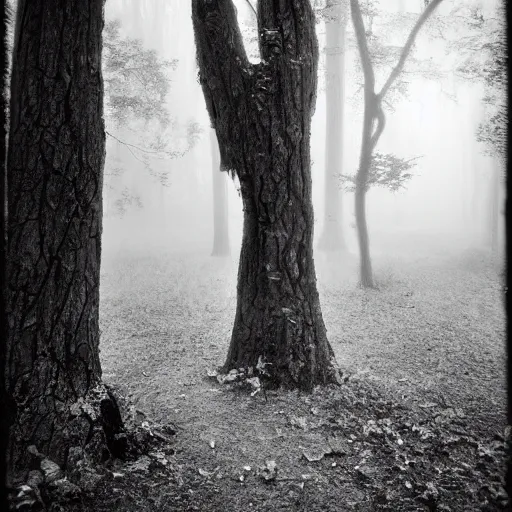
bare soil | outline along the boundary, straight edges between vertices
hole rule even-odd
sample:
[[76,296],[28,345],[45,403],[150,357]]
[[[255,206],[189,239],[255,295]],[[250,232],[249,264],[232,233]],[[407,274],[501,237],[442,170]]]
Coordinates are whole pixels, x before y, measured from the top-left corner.
[[352,256],[317,254],[316,261],[321,301],[329,338],[345,378],[343,386],[318,389],[309,395],[296,392],[270,391],[253,396],[244,388],[220,384],[206,373],[222,364],[227,352],[236,301],[236,263],[230,260],[191,254],[126,255],[103,263],[101,302],[102,358],[105,382],[119,387],[152,422],[174,425],[177,432],[171,445],[158,446],[136,463],[119,464],[117,476],[80,504],[80,510],[245,512],[250,511],[458,511],[505,510],[505,446],[509,435],[505,412],[505,315],[499,270],[486,253],[470,253],[389,259],[377,255],[374,264],[379,290],[363,290],[357,287],[357,260]]

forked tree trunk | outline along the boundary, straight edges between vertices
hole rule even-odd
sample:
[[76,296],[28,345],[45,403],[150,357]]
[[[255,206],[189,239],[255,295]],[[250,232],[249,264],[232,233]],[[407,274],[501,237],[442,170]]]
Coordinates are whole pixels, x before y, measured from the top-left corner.
[[326,34],[325,79],[326,85],[326,115],[325,158],[324,209],[324,222],[318,248],[327,251],[343,250],[346,248],[343,236],[342,221],[342,193],[337,175],[343,172],[343,142],[345,71],[345,36],[348,12],[346,0],[328,0],[326,6],[330,19],[325,22]]
[[310,162],[310,126],[315,102],[318,53],[313,14],[309,0],[259,0],[258,19],[262,64],[252,65],[248,62],[231,0],[193,0],[193,17],[200,77],[212,125],[216,128],[223,169],[236,173],[239,179],[244,211],[244,225],[238,279],[236,316],[225,369],[256,366],[260,357],[268,366],[271,384],[310,390],[314,385],[340,381],[332,350],[327,339],[318,296],[312,248],[313,226]]
[[431,0],[413,27],[401,52],[398,62],[392,70],[379,93],[375,93],[375,77],[369,49],[359,0],[350,0],[351,14],[364,76],[364,112],[362,141],[358,172],[357,172],[355,196],[355,212],[360,254],[360,285],[366,288],[374,287],[370,255],[365,203],[368,186],[369,173],[375,147],[385,127],[385,117],[382,107],[382,101],[392,85],[401,72],[418,33],[424,23],[443,0]]
[[[31,444],[59,464],[64,465],[70,446],[82,446],[91,441],[100,446],[113,432],[108,417],[119,427],[120,419],[115,403],[101,384],[98,317],[102,213],[102,189],[105,142],[101,61],[103,18],[103,0],[47,0],[43,2],[19,0],[11,88],[11,121],[8,160],[8,217],[7,285],[8,327],[6,385],[17,406],[15,421],[9,440],[9,461],[13,480],[29,468],[30,458],[26,448]],[[88,409],[79,406],[89,399],[101,402],[101,410],[94,414]]]
[[212,178],[213,200],[213,229],[214,233],[213,242],[212,256],[230,256],[228,210],[228,204],[226,174],[220,171],[220,156],[217,138],[214,128],[210,130],[210,139],[212,162]]

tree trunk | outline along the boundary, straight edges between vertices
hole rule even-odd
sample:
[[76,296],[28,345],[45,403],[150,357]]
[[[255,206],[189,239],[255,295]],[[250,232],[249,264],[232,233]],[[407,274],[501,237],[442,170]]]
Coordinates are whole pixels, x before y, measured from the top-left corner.
[[[1,85],[0,96],[0,220],[0,375],[5,375],[6,361],[6,353],[7,323],[5,298],[6,290],[6,251],[7,247],[6,212],[7,205],[6,200],[7,184],[6,177],[6,154],[7,150],[6,139],[7,116],[8,110],[8,92],[7,88],[8,76],[8,39],[7,34],[10,20],[8,14],[6,2],[2,0],[1,4],[2,16],[0,28],[0,74]],[[5,462],[7,457],[9,431],[12,420],[13,408],[6,391],[5,380],[0,378],[0,502],[0,510],[8,510],[8,505],[6,484],[6,466]]]
[[212,176],[213,198],[213,224],[214,236],[212,256],[230,256],[228,212],[228,204],[226,175],[220,171],[220,156],[217,138],[214,128],[210,132],[210,137],[212,161]]
[[490,244],[493,255],[497,255],[499,247],[500,203],[500,165],[498,159],[493,162],[491,179],[490,210],[489,228],[490,236]]
[[[15,420],[9,439],[9,463],[14,481],[30,467],[30,457],[26,447],[32,445],[60,465],[65,465],[69,446],[83,446],[88,442],[106,446],[121,423],[114,399],[101,384],[98,317],[102,213],[102,190],[105,142],[101,61],[103,18],[103,0],[49,0],[42,2],[19,0],[11,88],[11,120],[8,159],[8,206],[7,293],[8,323],[6,386],[17,407]],[[102,410],[94,415],[84,404],[90,399],[98,399]]]
[[373,94],[369,92],[365,92],[365,100],[362,143],[359,166],[356,183],[355,198],[355,214],[360,254],[360,285],[365,288],[375,288],[372,269],[369,246],[369,238],[366,217],[366,195],[368,187],[368,179],[372,156],[371,134],[377,105]]
[[336,176],[343,172],[343,134],[344,112],[345,50],[345,35],[347,20],[347,6],[344,0],[328,0],[326,6],[329,10],[329,15],[335,18],[326,22],[326,56],[325,71],[326,93],[326,127],[324,209],[324,221],[323,230],[318,245],[319,249],[330,251],[342,250],[346,249],[342,227],[342,194],[339,181]]
[[[375,77],[368,46],[367,38],[360,6],[358,0],[350,0],[351,14],[364,76],[364,113],[362,143],[359,166],[357,174],[355,197],[355,212],[360,252],[360,260],[361,286],[366,287],[374,287],[369,249],[369,245],[365,206],[365,198],[368,187],[368,180],[373,151],[385,127],[385,117],[382,107],[382,102],[387,92],[393,83],[400,74],[417,35],[422,26],[442,0],[432,0],[420,16],[412,29],[402,50],[398,62],[391,72],[379,93],[375,94]],[[375,122],[376,124],[375,131],[373,132]]]
[[244,210],[244,226],[238,278],[237,307],[231,342],[224,369],[256,366],[259,359],[268,364],[269,385],[311,389],[314,385],[340,381],[333,354],[327,339],[318,296],[312,248],[313,228],[313,213],[311,192],[310,139],[311,118],[315,102],[318,53],[313,14],[309,0],[260,0],[257,7],[262,64],[251,65],[246,57],[232,0],[193,0],[193,17],[200,78],[210,118],[218,137],[222,168],[238,175]]

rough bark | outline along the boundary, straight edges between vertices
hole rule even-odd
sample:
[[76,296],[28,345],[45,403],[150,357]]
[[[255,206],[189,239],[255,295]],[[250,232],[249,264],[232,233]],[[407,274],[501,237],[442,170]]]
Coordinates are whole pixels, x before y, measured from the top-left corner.
[[326,36],[325,80],[326,84],[326,128],[324,200],[324,221],[322,233],[317,248],[327,251],[345,250],[346,246],[343,235],[342,224],[342,192],[336,175],[343,173],[343,143],[345,68],[345,36],[348,12],[346,2],[342,0],[328,0],[325,6],[331,18],[325,22]]
[[[6,251],[7,247],[6,210],[7,206],[6,199],[6,153],[7,149],[6,140],[8,101],[7,83],[8,79],[8,40],[7,36],[10,14],[7,3],[3,0],[0,4],[2,18],[0,28],[0,71],[1,75],[0,106],[0,375],[5,375],[6,359],[6,352],[7,324],[5,299],[6,285]],[[4,380],[0,378],[0,408],[1,412],[0,425],[0,510],[7,510],[6,471],[7,440],[12,419],[12,407],[7,395]]]
[[244,223],[238,278],[236,314],[230,347],[224,369],[255,366],[260,358],[269,365],[270,385],[311,389],[314,385],[340,381],[332,350],[327,339],[318,296],[312,248],[313,214],[311,194],[310,143],[311,118],[315,104],[318,52],[313,13],[308,0],[259,0],[257,10],[261,64],[250,65],[244,50],[232,0],[192,0],[194,25],[200,78],[210,118],[218,137],[222,168],[238,176],[243,201]]
[[225,174],[220,172],[220,155],[218,145],[217,137],[214,129],[211,129],[210,138],[212,161],[212,178],[213,200],[213,229],[214,233],[213,242],[212,256],[230,256],[229,232],[227,188],[226,178]]
[[[101,383],[98,317],[102,214],[102,188],[105,142],[101,64],[103,17],[103,0],[49,0],[42,2],[19,0],[11,88],[11,118],[8,160],[8,202],[9,208],[7,262],[8,292],[7,296],[8,322],[6,386],[17,407],[15,420],[9,440],[9,461],[14,479],[26,470],[31,460],[26,448],[31,444],[60,465],[65,465],[69,446],[92,444],[106,448],[120,426],[115,402]],[[98,415],[86,406],[89,400],[98,404]]]

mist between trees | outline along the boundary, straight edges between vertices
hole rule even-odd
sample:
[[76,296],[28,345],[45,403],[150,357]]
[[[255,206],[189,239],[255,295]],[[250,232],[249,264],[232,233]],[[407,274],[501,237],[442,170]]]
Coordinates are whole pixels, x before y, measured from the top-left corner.
[[[375,150],[386,162],[387,176],[375,181],[368,193],[367,205],[368,229],[378,238],[386,231],[420,231],[431,234],[443,233],[456,245],[476,245],[483,248],[503,246],[503,216],[492,205],[504,198],[503,180],[499,179],[504,143],[500,134],[504,95],[498,79],[492,84],[493,72],[504,76],[503,67],[491,57],[500,53],[487,44],[486,33],[499,46],[499,25],[490,5],[484,5],[484,22],[478,25],[479,11],[470,3],[457,5],[449,2],[438,10],[420,31],[404,68],[385,98],[386,127]],[[163,105],[172,120],[164,133],[174,135],[169,140],[157,126],[158,136],[150,141],[154,147],[163,139],[170,152],[157,152],[139,137],[141,130],[132,126],[136,136],[125,137],[113,130],[108,130],[119,139],[155,153],[145,153],[107,136],[108,152],[106,166],[106,244],[115,247],[119,238],[136,247],[139,239],[131,235],[138,228],[145,244],[163,244],[173,248],[198,247],[211,251],[213,244],[213,174],[200,170],[212,167],[209,125],[197,77],[191,25],[184,22],[174,34],[158,42],[158,31],[128,18],[120,31],[142,38],[148,49],[157,49],[157,58],[173,62],[176,69],[168,69],[169,89]],[[315,13],[319,48],[318,94],[311,132],[313,195],[315,215],[315,239],[322,251],[322,234],[327,232],[325,251],[343,249],[356,253],[358,249],[351,180],[355,178],[361,145],[363,102],[363,76],[348,7],[341,4],[336,7],[317,6]],[[410,11],[401,11],[399,3],[388,10],[375,5],[373,15],[364,19],[373,31],[368,38],[378,89],[398,62],[402,46],[420,14],[420,2],[412,2]],[[235,248],[241,239],[242,219],[241,202],[234,184],[227,180],[227,231]],[[256,63],[258,54],[254,13],[243,0],[237,6],[242,35],[249,59]],[[107,20],[120,19],[121,6],[113,2],[107,5]],[[342,107],[326,108],[326,93]],[[188,222],[171,223],[174,214],[186,218]],[[187,21],[186,4],[176,10]],[[331,60],[338,71],[334,75],[328,70]],[[484,137],[496,127],[497,137]],[[173,15],[168,7],[159,18]],[[335,43],[327,44],[329,30]],[[167,230],[168,236],[158,236],[162,228]],[[175,50],[177,39],[183,55]],[[152,132],[143,130],[149,141]],[[376,238],[374,250],[379,251],[379,244]]]

